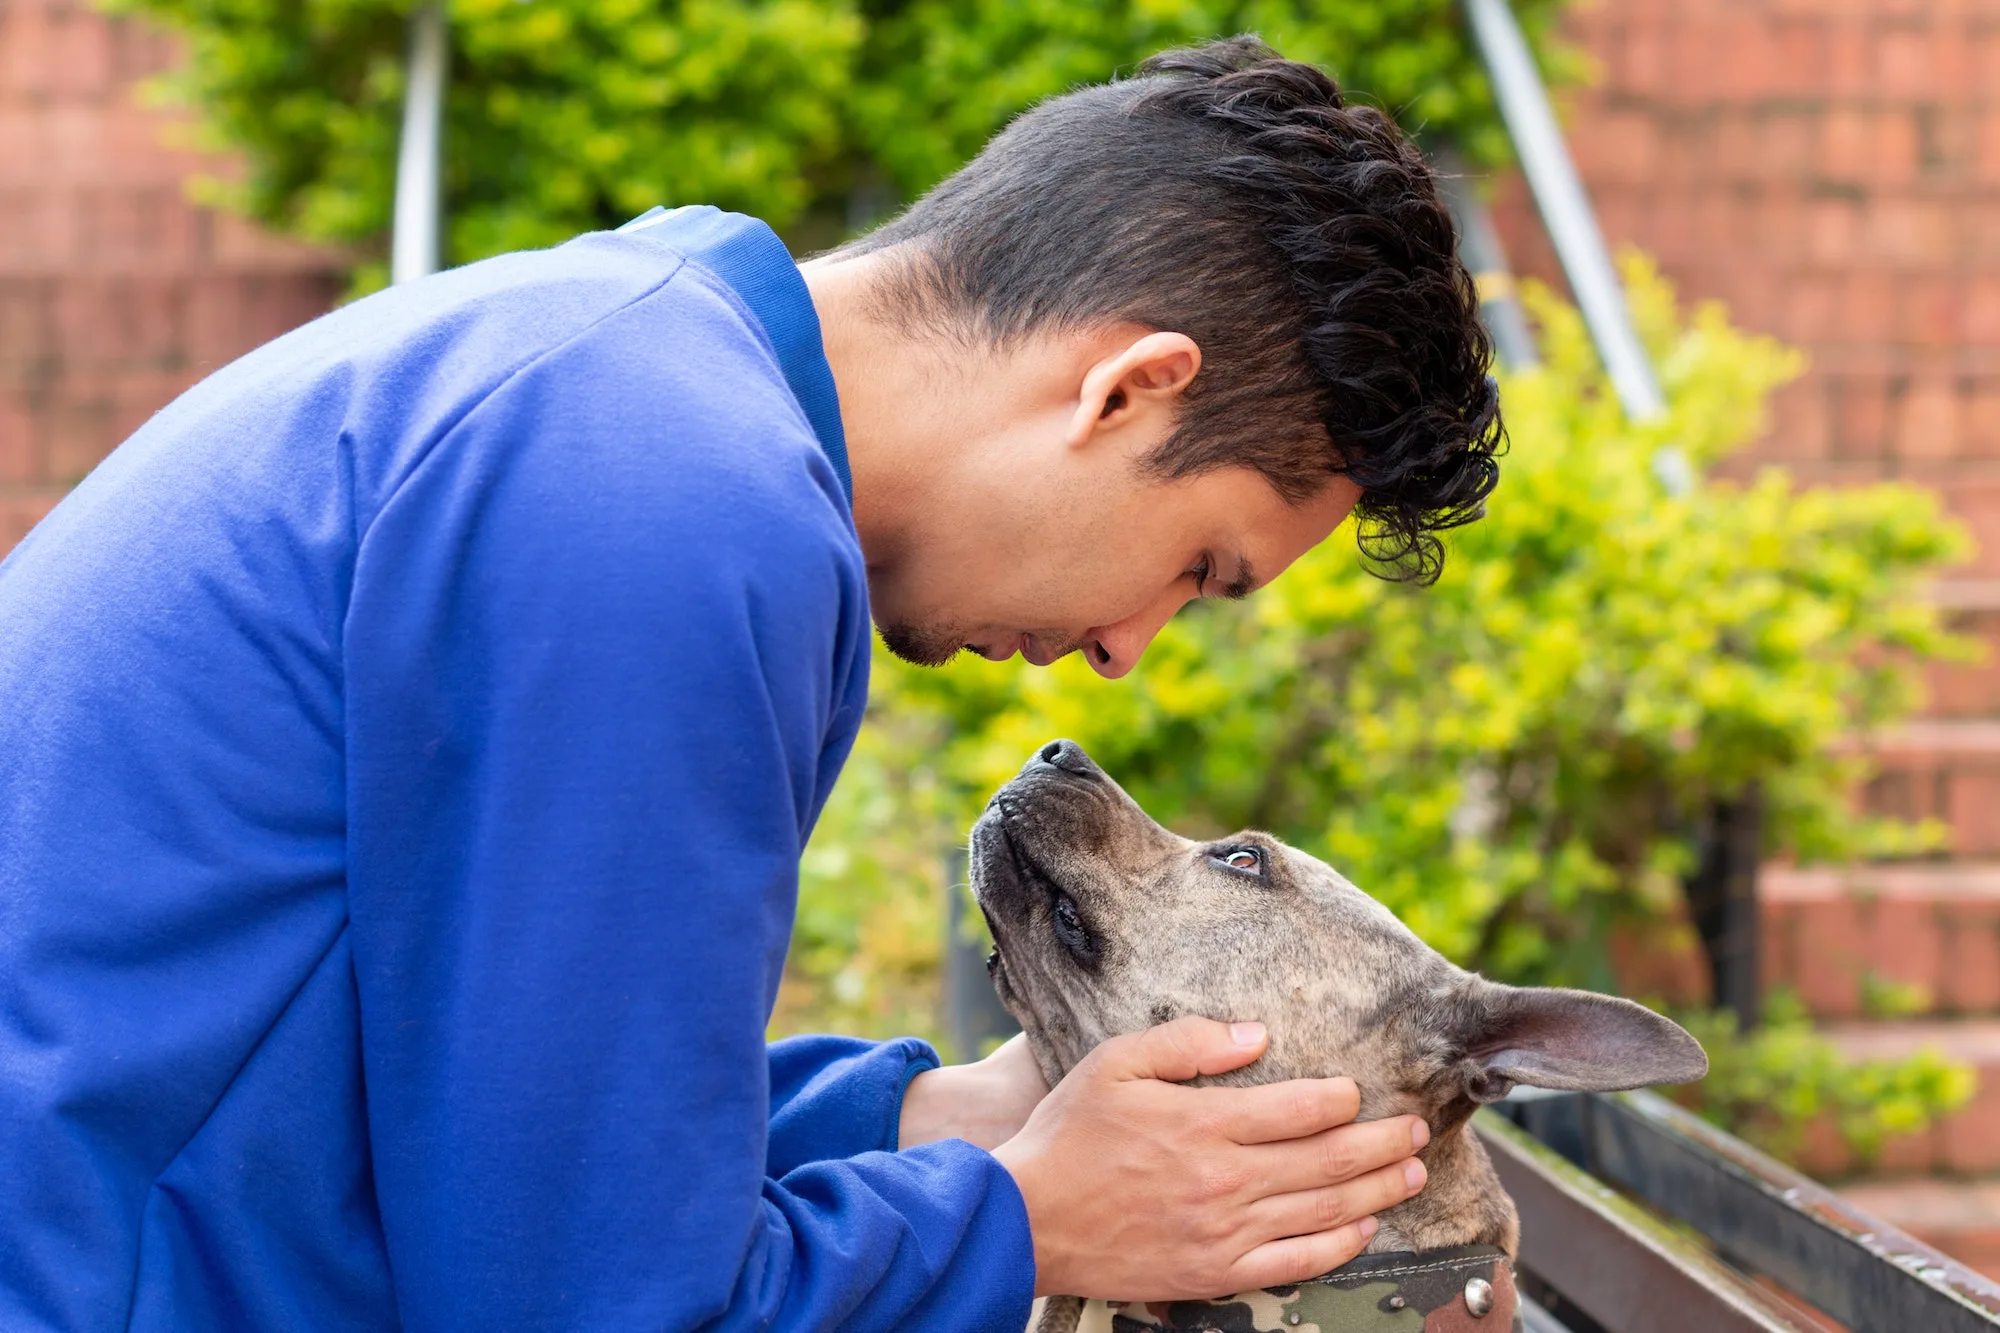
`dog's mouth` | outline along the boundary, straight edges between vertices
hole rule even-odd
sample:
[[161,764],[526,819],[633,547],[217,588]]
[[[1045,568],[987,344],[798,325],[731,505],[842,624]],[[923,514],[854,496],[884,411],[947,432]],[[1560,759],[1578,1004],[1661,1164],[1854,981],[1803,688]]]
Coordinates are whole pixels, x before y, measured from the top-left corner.
[[1031,938],[1044,927],[1065,955],[1086,970],[1095,970],[1102,958],[1101,941],[1075,895],[1022,847],[1022,840],[1011,825],[1008,805],[996,797],[973,830],[972,887],[995,945],[986,962],[989,975],[997,976],[1011,947],[1022,947],[1022,941],[1009,938],[1018,931]]

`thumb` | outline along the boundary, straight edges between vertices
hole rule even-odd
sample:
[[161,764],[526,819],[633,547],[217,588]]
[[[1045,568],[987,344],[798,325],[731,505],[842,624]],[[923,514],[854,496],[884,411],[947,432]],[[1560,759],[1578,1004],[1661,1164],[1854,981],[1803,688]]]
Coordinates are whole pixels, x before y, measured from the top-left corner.
[[1116,1079],[1153,1079],[1181,1082],[1242,1067],[1262,1056],[1269,1042],[1265,1026],[1257,1022],[1227,1023],[1196,1016],[1186,1016],[1141,1032],[1118,1036],[1099,1046],[1094,1054],[1101,1076]]

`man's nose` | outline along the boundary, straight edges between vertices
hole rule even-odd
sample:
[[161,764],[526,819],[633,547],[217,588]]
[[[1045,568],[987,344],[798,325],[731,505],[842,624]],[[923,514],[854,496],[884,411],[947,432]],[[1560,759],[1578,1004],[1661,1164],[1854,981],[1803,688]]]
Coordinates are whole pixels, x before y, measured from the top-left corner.
[[1083,654],[1097,674],[1108,679],[1117,679],[1128,673],[1163,627],[1195,595],[1182,585],[1168,590],[1152,604],[1122,621],[1093,629],[1087,633]]

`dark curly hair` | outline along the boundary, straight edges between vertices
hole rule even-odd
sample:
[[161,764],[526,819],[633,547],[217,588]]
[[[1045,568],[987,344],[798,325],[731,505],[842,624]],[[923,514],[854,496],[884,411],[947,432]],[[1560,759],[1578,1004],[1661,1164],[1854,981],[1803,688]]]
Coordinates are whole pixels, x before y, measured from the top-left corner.
[[1141,64],[1133,77],[1051,98],[1015,119],[978,157],[892,221],[846,248],[862,252],[911,242],[905,299],[995,341],[1115,320],[1187,333],[1203,348],[1203,369],[1185,392],[1176,431],[1148,461],[1160,474],[1178,477],[1238,464],[1256,468],[1287,499],[1300,502],[1343,473],[1360,487],[1361,548],[1381,572],[1422,583],[1436,580],[1444,554],[1435,533],[1478,518],[1499,474],[1495,455],[1504,437],[1473,280],[1456,256],[1456,231],[1421,152],[1376,108],[1348,105],[1332,78],[1247,36],[1162,53]]

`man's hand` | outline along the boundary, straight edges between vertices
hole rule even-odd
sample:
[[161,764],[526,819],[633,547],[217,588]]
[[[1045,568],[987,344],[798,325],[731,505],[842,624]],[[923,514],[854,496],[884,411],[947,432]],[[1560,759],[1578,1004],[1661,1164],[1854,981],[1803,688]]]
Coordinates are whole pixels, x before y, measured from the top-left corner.
[[1017,1134],[1049,1090],[1028,1048],[1025,1036],[1016,1035],[982,1060],[971,1064],[946,1066],[916,1075],[905,1088],[900,1118],[899,1147],[907,1147],[948,1138],[959,1138],[990,1151]]
[[1078,1064],[1031,1114],[1023,1130],[994,1151],[1022,1191],[1034,1236],[1037,1293],[1112,1299],[1198,1299],[1297,1281],[1329,1271],[1357,1255],[1377,1229],[1372,1214],[1416,1194],[1426,1177],[1412,1153],[1428,1141],[1428,1126],[1411,1116],[1349,1125],[1359,1106],[1358,1090],[1350,1079],[1302,1080],[1245,1088],[1175,1086],[1182,1081],[1244,1066],[1262,1054],[1268,1039],[1261,1024],[1230,1024],[1191,1017],[1105,1042]]

